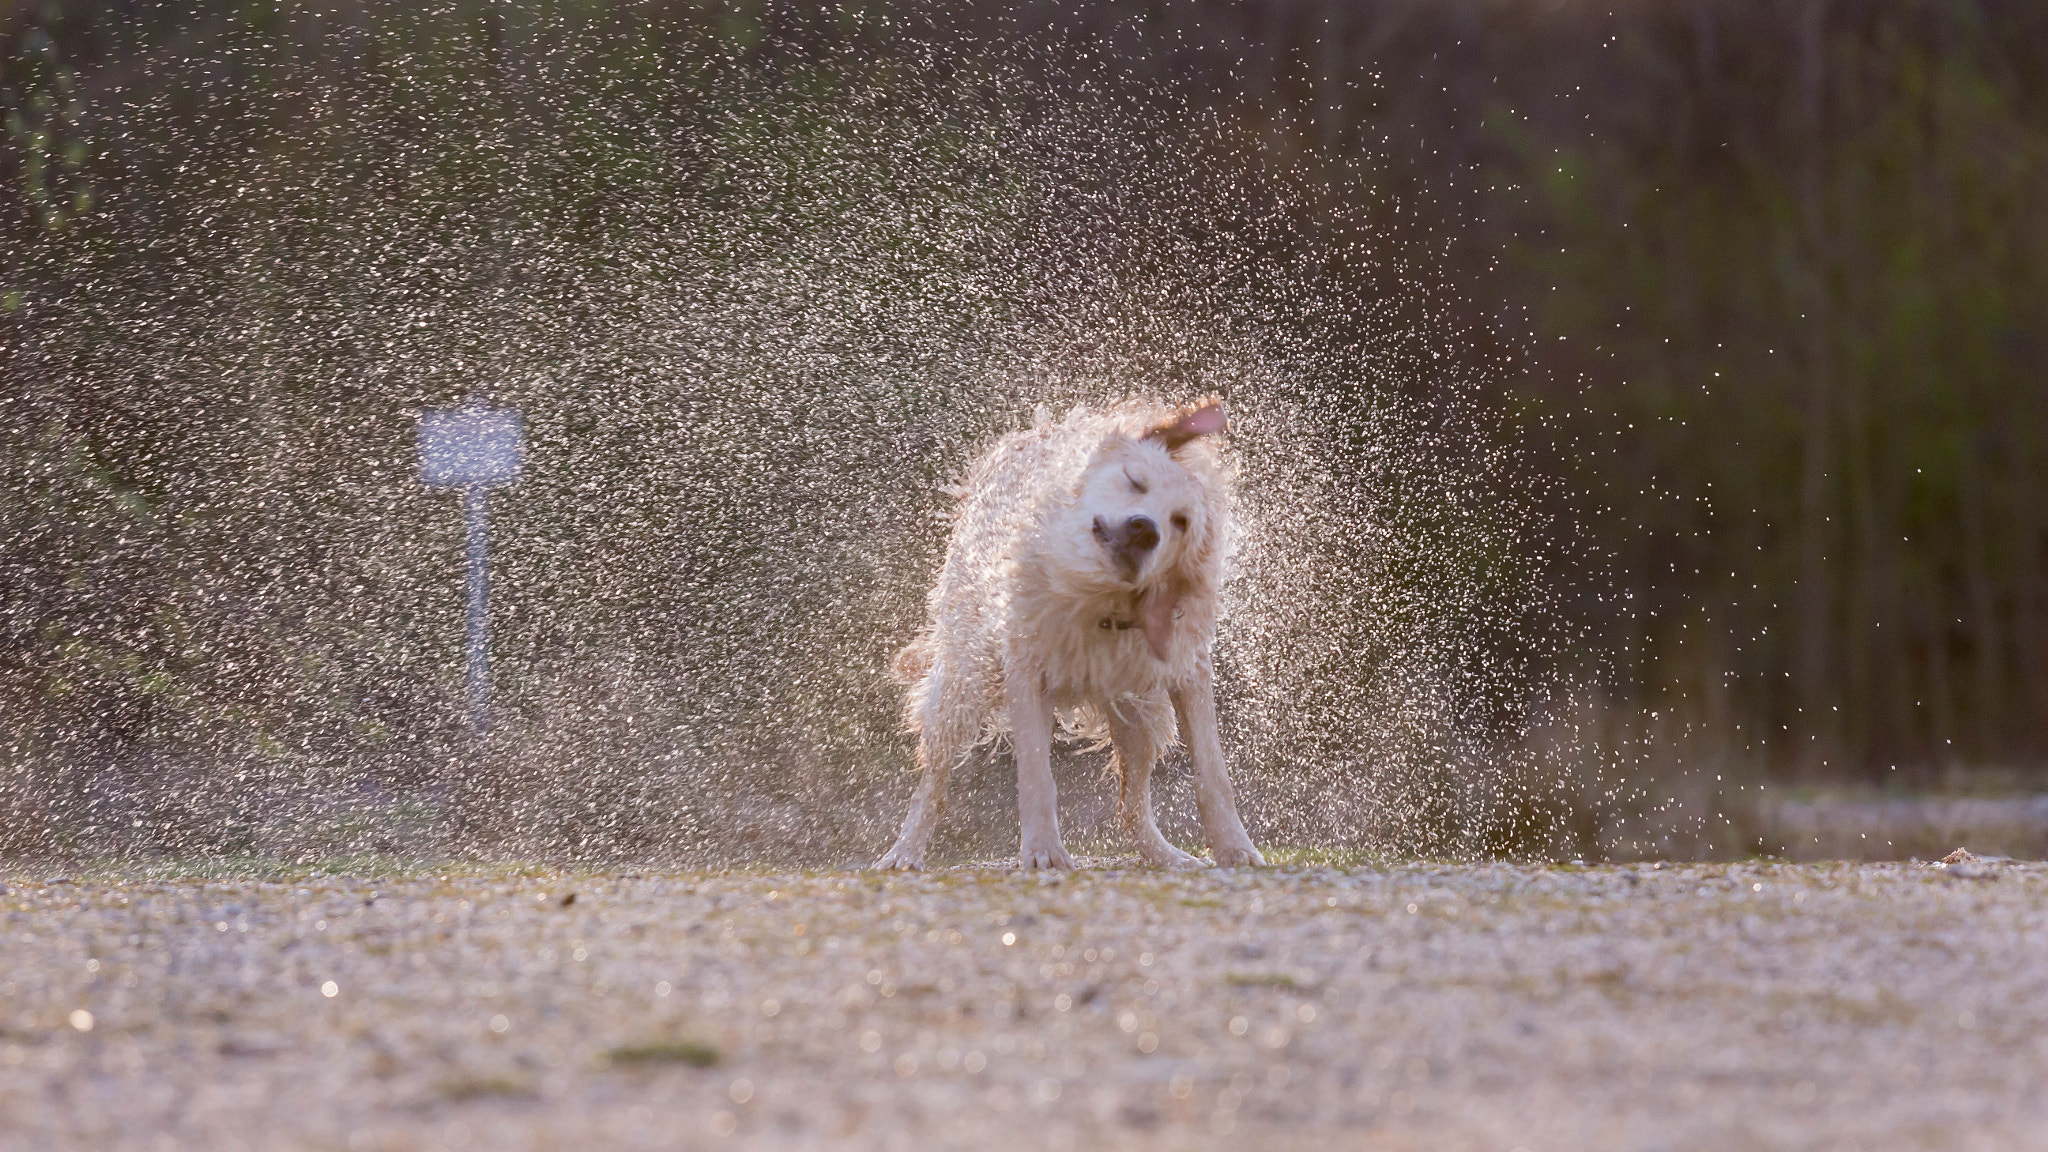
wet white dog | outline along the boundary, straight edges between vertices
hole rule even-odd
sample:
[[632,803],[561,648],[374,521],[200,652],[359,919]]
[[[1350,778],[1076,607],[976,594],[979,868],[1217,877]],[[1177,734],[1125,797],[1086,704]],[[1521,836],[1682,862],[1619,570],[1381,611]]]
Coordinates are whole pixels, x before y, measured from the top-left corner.
[[1238,813],[1218,739],[1211,652],[1228,534],[1232,477],[1214,441],[1226,428],[1221,402],[1213,398],[1179,410],[1134,402],[1107,410],[1076,409],[1056,424],[1042,416],[1034,428],[1005,437],[976,462],[962,490],[944,567],[929,599],[930,626],[897,657],[896,672],[908,685],[908,726],[919,735],[921,778],[898,841],[875,867],[919,870],[954,767],[980,741],[1007,732],[1017,761],[1022,864],[1032,868],[1072,868],[1061,842],[1049,750],[1056,718],[1072,734],[1110,741],[1120,785],[1119,814],[1143,859],[1154,866],[1193,867],[1203,862],[1168,843],[1153,820],[1147,787],[1156,759],[1183,733],[1191,749],[1202,827],[1217,865],[1263,865]]

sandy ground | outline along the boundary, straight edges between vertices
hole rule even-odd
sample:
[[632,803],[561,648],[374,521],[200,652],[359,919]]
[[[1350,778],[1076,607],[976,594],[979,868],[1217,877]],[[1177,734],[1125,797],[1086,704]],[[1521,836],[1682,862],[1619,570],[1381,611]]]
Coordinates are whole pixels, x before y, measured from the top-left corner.
[[1097,869],[1052,878],[988,869],[899,878],[856,873],[593,874],[511,869],[171,876],[0,871],[0,1147],[15,1149],[1123,1148],[1658,1149],[2048,1149],[2048,866],[1768,865],[1572,868],[1404,865],[1160,874],[1097,862]]

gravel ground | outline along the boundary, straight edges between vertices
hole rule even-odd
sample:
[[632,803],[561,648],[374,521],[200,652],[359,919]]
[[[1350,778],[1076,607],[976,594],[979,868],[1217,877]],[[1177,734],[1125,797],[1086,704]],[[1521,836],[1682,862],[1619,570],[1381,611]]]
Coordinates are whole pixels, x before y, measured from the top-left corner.
[[0,1148],[13,1149],[1037,1148],[1740,1149],[2048,1149],[2048,866],[2019,864],[1553,867],[1402,864],[1163,874],[1098,860],[1091,870],[1056,878],[977,868],[906,877],[855,873],[605,874],[490,868],[54,876],[0,869]]

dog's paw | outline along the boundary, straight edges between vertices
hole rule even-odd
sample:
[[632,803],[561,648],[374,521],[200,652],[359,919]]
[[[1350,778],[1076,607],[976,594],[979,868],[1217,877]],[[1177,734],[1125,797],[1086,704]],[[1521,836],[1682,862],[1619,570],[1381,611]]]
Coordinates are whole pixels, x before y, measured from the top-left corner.
[[1020,866],[1025,869],[1047,869],[1070,870],[1076,868],[1073,859],[1061,845],[1055,843],[1049,846],[1024,846],[1020,852]]
[[922,854],[908,851],[899,846],[893,848],[871,866],[872,870],[921,872],[923,868]]
[[1169,846],[1163,852],[1153,851],[1140,853],[1146,864],[1152,867],[1176,870],[1198,870],[1209,866],[1209,861]]
[[1266,865],[1264,858],[1249,842],[1240,844],[1212,848],[1215,864],[1220,867],[1240,867],[1244,866],[1261,867]]

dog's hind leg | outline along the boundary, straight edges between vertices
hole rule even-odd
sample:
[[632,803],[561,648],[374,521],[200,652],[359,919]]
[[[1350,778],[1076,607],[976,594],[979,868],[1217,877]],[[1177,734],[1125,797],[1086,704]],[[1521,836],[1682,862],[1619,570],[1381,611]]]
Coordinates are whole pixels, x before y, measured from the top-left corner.
[[[1120,705],[1106,705],[1101,708],[1108,722],[1120,784],[1118,817],[1134,840],[1140,857],[1153,867],[1190,868],[1201,867],[1205,862],[1173,846],[1160,832],[1154,818],[1148,784],[1162,744],[1153,728],[1151,710],[1164,707],[1164,702],[1130,700]],[[1132,713],[1127,719],[1123,709]]]
[[964,753],[961,749],[936,747],[933,739],[920,737],[918,755],[921,767],[921,777],[912,798],[910,809],[896,843],[872,867],[883,870],[922,871],[925,851],[938,818],[943,810],[951,770]]
[[1192,760],[1196,778],[1198,808],[1207,841],[1217,866],[1264,865],[1265,861],[1248,836],[1236,806],[1234,793],[1224,766],[1218,732],[1213,686],[1205,674],[1190,684],[1173,691],[1173,701]]
[[950,773],[972,747],[980,722],[980,710],[959,694],[960,687],[939,666],[928,669],[919,687],[923,705],[913,709],[913,720],[919,732],[918,758],[922,773],[896,844],[873,865],[875,869],[921,871],[926,848],[945,802]]
[[1050,742],[1054,717],[1052,705],[1035,674],[1024,672],[1005,676],[1012,743],[1017,769],[1020,822],[1020,864],[1025,868],[1073,869],[1075,863],[1060,843],[1056,788],[1050,765]]

